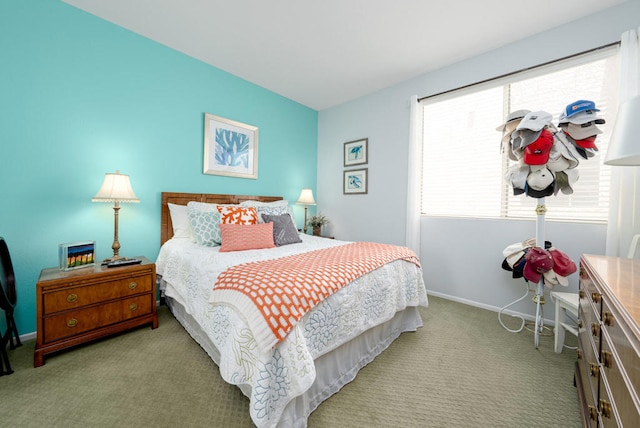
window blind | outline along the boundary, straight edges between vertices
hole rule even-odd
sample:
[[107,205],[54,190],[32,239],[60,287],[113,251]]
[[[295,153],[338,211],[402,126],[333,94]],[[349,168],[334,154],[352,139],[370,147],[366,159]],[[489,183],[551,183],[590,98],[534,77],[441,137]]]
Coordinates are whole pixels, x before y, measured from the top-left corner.
[[572,58],[423,100],[423,111],[422,214],[435,216],[509,218],[534,218],[537,199],[515,194],[504,176],[513,163],[501,148],[501,132],[495,131],[509,112],[521,109],[546,111],[553,114],[553,124],[557,125],[560,112],[570,103],[582,99],[594,101],[607,123],[598,127],[604,132],[597,137],[598,155],[589,159],[581,159],[578,166],[579,178],[571,195],[561,193],[545,198],[548,219],[595,222],[606,222],[609,200],[610,169],[603,162],[617,111],[618,72],[617,47],[611,47]]

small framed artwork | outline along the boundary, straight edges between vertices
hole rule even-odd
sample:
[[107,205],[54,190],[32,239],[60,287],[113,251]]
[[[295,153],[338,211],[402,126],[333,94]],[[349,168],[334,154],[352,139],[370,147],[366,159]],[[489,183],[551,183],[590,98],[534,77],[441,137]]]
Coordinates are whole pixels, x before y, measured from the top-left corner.
[[204,174],[219,175],[242,178],[257,179],[258,163],[258,128],[250,125],[213,115],[205,112],[204,137],[204,163],[203,170]]
[[93,266],[95,263],[95,241],[84,241],[82,242],[59,244],[59,259],[60,269],[69,270]]
[[367,194],[368,190],[368,168],[363,169],[351,170],[344,171],[343,182],[343,194]]
[[344,167],[363,164],[365,164],[368,162],[368,138],[362,139],[344,143]]

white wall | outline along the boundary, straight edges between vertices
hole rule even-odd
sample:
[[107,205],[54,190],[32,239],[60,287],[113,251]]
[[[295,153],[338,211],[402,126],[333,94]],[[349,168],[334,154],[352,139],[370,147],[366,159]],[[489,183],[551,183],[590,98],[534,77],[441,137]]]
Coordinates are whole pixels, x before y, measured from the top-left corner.
[[[345,240],[372,240],[400,245],[405,245],[407,160],[409,133],[409,100],[412,95],[426,96],[533,66],[618,41],[623,31],[640,26],[640,0],[630,0],[624,4],[479,56],[319,113],[317,210],[328,216],[332,222],[325,232]],[[427,289],[432,293],[490,308],[500,308],[523,294],[523,280],[513,280],[507,272],[501,269],[502,249],[509,244],[535,236],[535,221],[468,219],[439,219],[422,217],[421,256]],[[586,253],[605,254],[606,225],[547,222],[546,237],[578,263],[580,254]],[[344,142],[369,137],[369,187],[367,195],[342,195],[343,160],[342,151]],[[510,309],[531,315],[535,313],[535,306],[529,298]],[[577,291],[577,274],[570,278],[569,291]],[[545,318],[553,318],[553,306],[546,304]],[[553,209],[553,198],[547,198],[548,209]]]

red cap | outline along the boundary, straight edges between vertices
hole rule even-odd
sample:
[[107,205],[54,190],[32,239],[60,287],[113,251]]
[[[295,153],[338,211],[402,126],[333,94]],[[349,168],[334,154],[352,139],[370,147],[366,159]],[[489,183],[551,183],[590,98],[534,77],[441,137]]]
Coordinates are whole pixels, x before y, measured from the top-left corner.
[[576,145],[581,148],[587,149],[588,148],[597,150],[597,147],[595,143],[596,139],[597,136],[594,135],[581,140],[575,140]]
[[568,255],[556,249],[550,249],[550,253],[553,259],[553,269],[556,273],[556,274],[561,276],[566,277],[576,272],[577,268],[575,264]]
[[528,165],[543,165],[547,163],[554,139],[552,133],[546,129],[543,129],[539,137],[533,142],[525,147],[523,157],[524,163]]
[[539,282],[543,273],[552,269],[555,264],[551,255],[548,251],[538,247],[531,247],[526,255],[526,262],[523,271],[523,275],[528,281]]

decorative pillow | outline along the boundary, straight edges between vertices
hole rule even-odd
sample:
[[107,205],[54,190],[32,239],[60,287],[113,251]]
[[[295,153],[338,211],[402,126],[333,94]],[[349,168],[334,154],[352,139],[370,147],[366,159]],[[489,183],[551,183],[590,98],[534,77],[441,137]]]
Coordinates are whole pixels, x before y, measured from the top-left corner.
[[257,211],[257,223],[264,223],[261,214],[274,215],[281,215],[286,213],[290,214],[293,221],[294,225],[296,224],[293,209],[289,204],[287,200],[281,200],[270,202],[264,202],[252,200],[240,202],[240,206],[249,207],[255,207]]
[[280,200],[269,202],[264,202],[252,200],[248,200],[240,203],[240,206],[247,207],[284,207],[288,206],[288,201],[286,200]]
[[262,217],[266,223],[273,223],[273,236],[275,245],[278,246],[302,242],[297,230],[290,215],[286,214],[274,216],[265,214],[263,214]]
[[217,209],[221,215],[221,224],[234,224],[251,225],[257,223],[257,211],[255,207],[242,207],[238,205],[218,205]]
[[192,234],[189,219],[187,206],[168,203],[168,207],[170,212],[171,221],[173,229],[173,238],[192,238]]
[[273,223],[268,223],[248,225],[236,224],[223,224],[219,224],[222,236],[222,244],[219,251],[222,252],[241,251],[246,250],[271,248],[275,247],[273,236]]
[[219,226],[221,219],[221,215],[218,210],[216,204],[196,202],[188,202],[187,207],[188,215],[192,233],[196,243],[205,246],[215,246],[220,244],[222,240],[221,234]]

